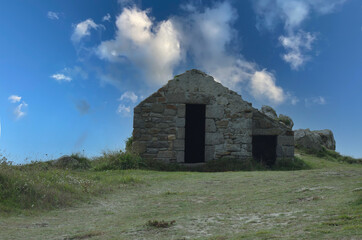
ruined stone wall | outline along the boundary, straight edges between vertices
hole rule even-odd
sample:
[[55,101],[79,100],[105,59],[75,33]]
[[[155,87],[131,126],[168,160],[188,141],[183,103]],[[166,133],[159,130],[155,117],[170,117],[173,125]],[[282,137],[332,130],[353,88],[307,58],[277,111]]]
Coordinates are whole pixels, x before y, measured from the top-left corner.
[[252,123],[253,109],[250,104],[242,100],[241,96],[234,92],[224,87],[219,83],[215,82],[213,78],[197,70],[191,70],[170,80],[165,86],[139,104],[134,110],[133,150],[137,152],[144,158],[162,160],[170,162],[184,162],[185,122],[185,112],[186,104],[206,104],[205,154],[205,162],[223,157],[247,158],[252,157]]
[[276,121],[255,109],[253,112],[253,126],[252,135],[277,135],[277,146],[276,150],[277,158],[294,158],[294,133],[291,128],[280,122]]

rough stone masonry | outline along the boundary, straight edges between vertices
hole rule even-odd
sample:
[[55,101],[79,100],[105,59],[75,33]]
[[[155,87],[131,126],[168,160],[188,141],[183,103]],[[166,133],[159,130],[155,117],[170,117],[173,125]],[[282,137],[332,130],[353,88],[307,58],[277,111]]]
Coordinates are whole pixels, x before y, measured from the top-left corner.
[[253,138],[257,139],[257,136],[275,136],[275,152],[276,158],[294,158],[294,133],[290,127],[260,112],[249,103],[243,100],[241,96],[217,82],[210,76],[198,70],[191,70],[177,76],[134,108],[133,137],[133,150],[145,159],[160,160],[167,162],[185,163],[185,133],[186,109],[188,104],[204,104],[206,109],[205,118],[205,133],[204,159],[200,159],[200,163],[224,157],[242,159],[253,158]]

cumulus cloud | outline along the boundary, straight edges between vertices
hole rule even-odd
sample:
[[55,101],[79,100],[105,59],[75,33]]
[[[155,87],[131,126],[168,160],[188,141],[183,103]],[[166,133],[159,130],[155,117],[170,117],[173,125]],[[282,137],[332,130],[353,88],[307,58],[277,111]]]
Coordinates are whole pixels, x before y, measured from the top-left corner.
[[120,62],[127,59],[140,68],[145,70],[145,74],[149,77],[151,81],[161,83],[172,77],[173,69],[180,61],[182,58],[178,33],[175,28],[173,22],[170,20],[163,21],[158,24],[154,24],[152,20],[148,15],[149,11],[142,11],[135,7],[123,9],[123,12],[118,16],[116,22],[117,32],[114,40],[104,41],[98,46],[97,53],[100,58],[113,62]]
[[[297,70],[309,59],[308,53],[311,49],[310,45],[316,38],[316,34],[307,32],[300,31],[300,28],[303,22],[309,18],[312,13],[315,13],[321,15],[331,13],[339,6],[343,4],[346,0],[287,0],[289,1],[281,0],[257,0],[253,2],[255,11],[257,15],[257,23],[256,27],[261,31],[265,30],[272,31],[280,24],[283,24],[285,34],[279,37],[279,40],[286,51],[286,53],[282,55],[283,60],[290,64],[292,69]],[[293,48],[284,45],[283,42],[286,41],[292,43],[295,39],[297,43],[293,43]],[[306,47],[304,41],[308,41],[309,47]]]
[[61,73],[56,73],[58,74],[54,74],[50,76],[52,78],[59,82],[69,82],[73,79],[72,78]]
[[298,33],[290,36],[281,36],[280,35],[279,40],[283,47],[286,49],[287,53],[283,54],[282,56],[284,60],[285,61],[290,64],[292,69],[296,70],[301,66],[307,61],[311,58],[307,55],[303,54],[304,51],[308,51],[312,49],[312,44],[315,40],[316,39],[316,35],[308,32],[299,31]]
[[48,10],[47,16],[49,19],[54,20],[58,20],[59,19],[59,15],[61,14],[55,12],[49,11]]
[[77,24],[74,29],[71,39],[73,42],[77,43],[83,38],[90,35],[90,30],[93,29],[98,29],[103,27],[103,25],[99,25],[95,23],[92,19],[88,19],[84,21]]
[[[217,3],[211,7],[203,8],[199,5],[189,4],[182,9],[187,12],[182,17],[174,16],[166,20],[158,22],[150,16],[150,10],[141,10],[135,6],[124,8],[116,20],[117,31],[114,38],[103,42],[97,47],[96,54],[102,59],[115,64],[132,64],[142,71],[150,82],[160,85],[164,83],[173,76],[174,70],[182,64],[187,57],[195,66],[215,77],[217,81],[235,90],[253,87],[255,97],[263,97],[271,102],[280,103],[288,98],[283,90],[276,83],[274,75],[265,70],[261,70],[256,63],[248,61],[237,51],[237,30],[232,26],[238,16],[236,10],[227,2]],[[259,72],[269,77],[269,81],[260,81],[256,85],[256,80]],[[104,81],[115,85],[118,80],[108,74]],[[256,91],[257,85],[265,90]],[[266,90],[268,88],[274,89],[273,94]]]
[[20,102],[20,101],[22,97],[20,96],[14,95],[12,95],[8,97],[8,99],[11,103],[15,103]]
[[138,99],[138,97],[134,92],[128,91],[124,93],[123,93],[119,99],[120,101],[124,100],[128,100],[132,102],[132,103],[136,103]]
[[102,19],[103,23],[105,21],[110,21],[111,17],[109,13],[107,13]]
[[23,101],[23,102],[18,105],[14,110],[13,112],[17,120],[18,119],[19,119],[25,116],[26,114],[24,110],[24,108],[25,108],[29,105]]
[[276,104],[282,103],[285,99],[285,95],[283,89],[275,85],[275,78],[273,74],[269,72],[268,73],[265,69],[261,71],[256,71],[253,76],[252,76],[250,85],[253,96],[257,98],[263,98],[267,97],[271,101]]

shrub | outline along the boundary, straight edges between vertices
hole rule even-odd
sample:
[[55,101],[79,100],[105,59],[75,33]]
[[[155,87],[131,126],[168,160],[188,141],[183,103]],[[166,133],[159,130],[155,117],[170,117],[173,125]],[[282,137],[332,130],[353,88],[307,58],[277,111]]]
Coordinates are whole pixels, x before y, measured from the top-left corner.
[[91,161],[86,157],[78,153],[73,154],[69,157],[71,157],[77,160],[78,163],[75,167],[75,169],[89,169],[91,166]]
[[125,151],[128,152],[132,152],[133,137],[132,136],[128,138],[127,137]]
[[142,159],[137,155],[128,152],[124,152],[120,151],[121,152],[113,152],[103,153],[103,156],[99,157],[94,160],[94,169],[98,171],[109,170],[118,170],[135,169],[139,169],[143,164]]

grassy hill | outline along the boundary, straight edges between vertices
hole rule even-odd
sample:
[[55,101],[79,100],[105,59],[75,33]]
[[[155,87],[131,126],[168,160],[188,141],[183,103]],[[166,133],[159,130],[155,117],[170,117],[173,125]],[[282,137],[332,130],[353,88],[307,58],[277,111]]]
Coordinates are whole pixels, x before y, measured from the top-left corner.
[[[3,161],[0,168],[0,239],[215,239],[332,239],[358,239],[362,237],[362,165],[358,164],[359,160],[350,159],[346,160],[331,152],[319,153],[319,155],[297,152],[297,167],[310,169],[291,171],[266,170],[259,166],[248,166],[248,170],[259,169],[259,171],[217,172],[159,171],[137,169],[133,170],[110,170],[120,168],[140,168],[143,163],[130,157],[125,162],[116,159],[127,159],[121,153],[106,155],[89,163],[83,160],[84,165],[73,168],[55,166],[51,163],[35,163],[23,166],[13,166]],[[181,170],[174,167],[168,170]]]

